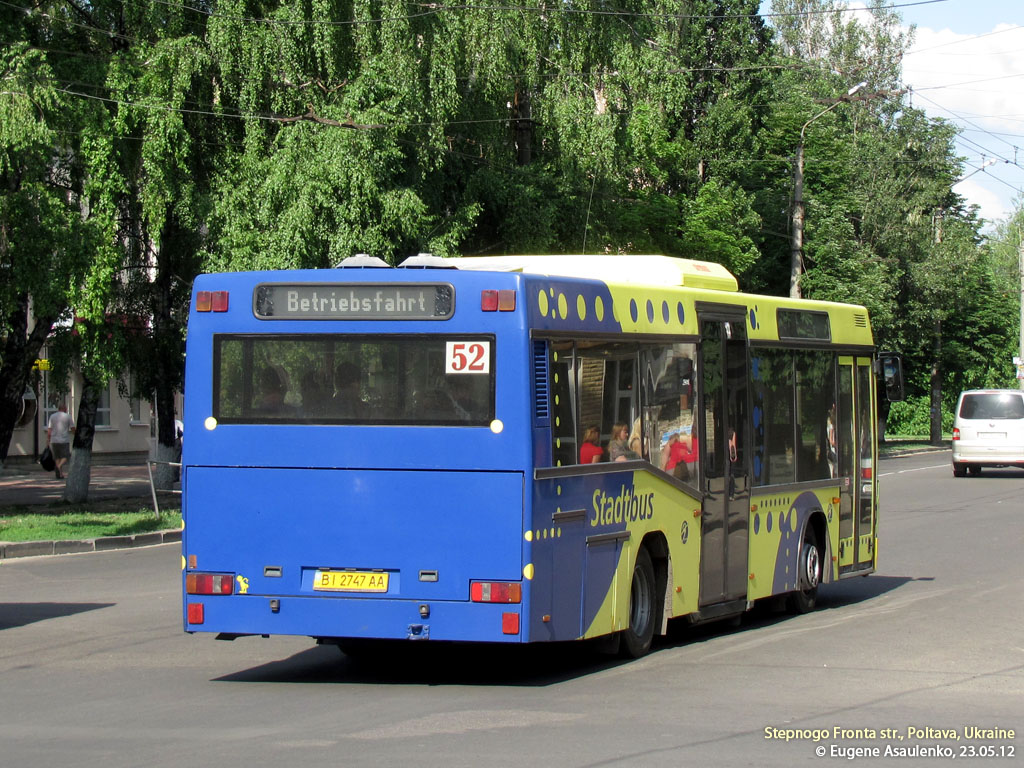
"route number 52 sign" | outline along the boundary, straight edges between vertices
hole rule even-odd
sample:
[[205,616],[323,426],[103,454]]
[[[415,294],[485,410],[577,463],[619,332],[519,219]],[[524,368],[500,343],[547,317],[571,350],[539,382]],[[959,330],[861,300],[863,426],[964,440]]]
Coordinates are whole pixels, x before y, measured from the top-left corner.
[[445,374],[488,374],[490,359],[490,341],[450,341],[446,342],[445,369]]

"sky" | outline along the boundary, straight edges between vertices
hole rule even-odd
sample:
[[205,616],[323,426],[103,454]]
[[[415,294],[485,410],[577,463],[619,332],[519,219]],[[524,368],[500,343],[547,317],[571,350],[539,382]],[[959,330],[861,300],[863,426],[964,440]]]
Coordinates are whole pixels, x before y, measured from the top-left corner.
[[[912,105],[932,117],[948,119],[962,129],[956,141],[956,152],[964,159],[962,181],[953,188],[971,204],[976,204],[989,232],[998,221],[1008,219],[1019,204],[1024,204],[1024,0],[894,0],[894,7],[907,25],[916,25],[915,41],[903,60],[903,80]],[[866,0],[850,0],[850,8],[868,6]],[[770,9],[770,0],[762,1],[762,13]]]
[[[1010,217],[1018,204],[1024,204],[1024,16],[1023,0],[945,0],[897,8],[906,23],[917,25],[915,41],[903,62],[903,81],[912,90],[912,104],[933,117],[947,118],[962,128],[956,146],[964,161],[964,176],[954,190],[979,208],[982,216],[990,225]],[[896,0],[897,6],[914,0]]]

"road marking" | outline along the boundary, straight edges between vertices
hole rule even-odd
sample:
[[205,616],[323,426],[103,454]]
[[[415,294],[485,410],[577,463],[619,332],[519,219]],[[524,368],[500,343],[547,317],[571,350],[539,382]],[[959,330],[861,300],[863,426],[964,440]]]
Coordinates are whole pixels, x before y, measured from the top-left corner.
[[926,470],[939,469],[949,469],[949,463],[943,463],[945,464],[909,469],[901,470],[893,472],[880,473],[879,477],[902,474]]

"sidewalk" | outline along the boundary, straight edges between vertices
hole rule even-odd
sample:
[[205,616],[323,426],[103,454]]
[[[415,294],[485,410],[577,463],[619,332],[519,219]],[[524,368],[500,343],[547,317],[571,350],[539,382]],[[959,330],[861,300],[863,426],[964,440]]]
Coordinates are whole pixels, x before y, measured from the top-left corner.
[[[65,481],[56,479],[53,472],[46,472],[37,464],[17,464],[0,469],[0,506],[49,504],[61,500],[65,486]],[[89,499],[122,497],[151,497],[147,467],[144,462],[125,464],[94,464],[91,468]]]
[[[123,536],[113,536],[82,540],[20,542],[0,542],[0,559],[86,552],[156,545],[181,540],[181,530],[169,530]],[[38,464],[15,464],[0,470],[0,506],[31,505],[48,505],[61,501],[66,481],[56,479],[53,472],[45,472]],[[146,506],[152,506],[152,498],[147,467],[144,461],[137,460],[116,464],[94,464],[91,468],[89,494],[91,500],[120,497],[143,499]]]

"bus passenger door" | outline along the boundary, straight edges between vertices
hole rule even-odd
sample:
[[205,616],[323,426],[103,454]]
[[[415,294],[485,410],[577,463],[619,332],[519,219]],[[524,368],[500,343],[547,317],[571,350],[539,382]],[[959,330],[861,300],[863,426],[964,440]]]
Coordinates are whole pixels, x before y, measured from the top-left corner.
[[748,588],[747,568],[750,491],[749,485],[748,372],[745,313],[701,316],[701,358],[700,375],[702,398],[700,417],[702,427],[701,454],[703,492],[700,604],[705,605],[746,597]]
[[874,564],[875,502],[875,486],[876,449],[874,436],[876,391],[872,374],[872,359],[859,356],[856,360],[855,384],[857,453],[857,475],[855,479],[855,506],[857,511],[855,530],[856,539],[854,570],[870,570]]
[[840,574],[851,569],[855,555],[855,502],[854,498],[858,474],[856,449],[856,424],[854,396],[854,358],[840,356],[838,362],[838,391],[836,434],[837,462],[837,477],[840,483],[839,538],[837,555]]
[[870,358],[839,357],[839,391],[837,432],[838,474],[841,483],[838,563],[840,575],[871,568],[874,560],[874,462],[875,449],[872,431],[874,407],[874,391]]

